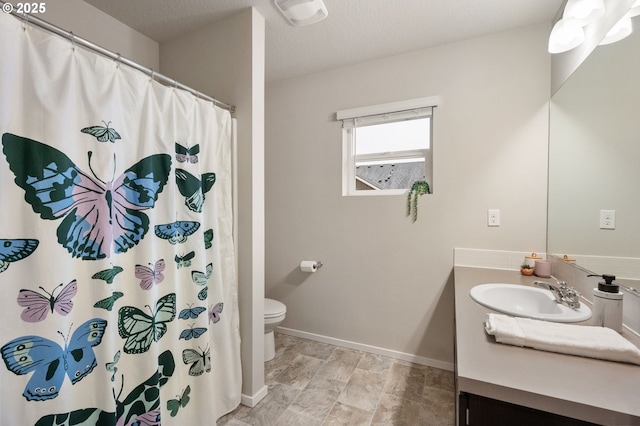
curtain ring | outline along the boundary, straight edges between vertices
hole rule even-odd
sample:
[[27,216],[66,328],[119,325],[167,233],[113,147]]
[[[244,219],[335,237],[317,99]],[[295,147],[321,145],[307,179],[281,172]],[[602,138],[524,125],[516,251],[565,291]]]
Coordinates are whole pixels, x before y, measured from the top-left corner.
[[29,21],[29,14],[25,13],[23,15],[24,20],[23,25],[23,31],[26,31]]
[[151,69],[150,78],[150,82],[153,82],[155,78],[155,73],[153,69]]
[[117,54],[116,61],[116,68],[119,69],[121,62],[121,56],[118,52]]
[[75,35],[72,33],[74,32],[69,32],[69,36],[72,44],[72,49],[74,52],[76,48],[76,44]]

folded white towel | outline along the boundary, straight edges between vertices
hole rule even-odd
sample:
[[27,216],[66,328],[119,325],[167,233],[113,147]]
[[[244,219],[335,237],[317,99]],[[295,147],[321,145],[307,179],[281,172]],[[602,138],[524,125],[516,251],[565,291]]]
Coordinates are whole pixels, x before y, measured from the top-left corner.
[[587,326],[556,323],[524,318],[515,318],[503,315],[488,313],[485,325],[486,333],[495,336],[497,342],[518,346],[526,346],[541,350],[581,356],[636,364],[640,365],[640,349],[613,330],[605,327]]

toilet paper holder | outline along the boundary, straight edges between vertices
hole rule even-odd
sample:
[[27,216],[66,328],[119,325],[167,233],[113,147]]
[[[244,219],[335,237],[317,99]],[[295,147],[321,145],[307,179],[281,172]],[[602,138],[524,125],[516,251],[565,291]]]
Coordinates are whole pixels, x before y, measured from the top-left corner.
[[323,266],[323,262],[319,261],[303,260],[300,264],[300,269],[304,272],[315,272]]

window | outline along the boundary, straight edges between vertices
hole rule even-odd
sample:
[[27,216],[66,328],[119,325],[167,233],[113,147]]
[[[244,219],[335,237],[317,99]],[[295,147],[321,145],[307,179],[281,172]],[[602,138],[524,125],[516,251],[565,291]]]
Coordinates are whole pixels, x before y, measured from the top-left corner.
[[343,122],[343,195],[388,195],[405,194],[415,181],[427,181],[432,189],[432,131],[433,109],[437,104],[437,98],[432,97],[341,111],[337,112],[337,119]]

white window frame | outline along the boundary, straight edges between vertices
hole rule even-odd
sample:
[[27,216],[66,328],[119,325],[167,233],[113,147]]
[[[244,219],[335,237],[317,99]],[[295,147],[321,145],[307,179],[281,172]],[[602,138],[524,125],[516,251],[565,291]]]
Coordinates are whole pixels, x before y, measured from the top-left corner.
[[[432,109],[441,104],[440,98],[435,96],[396,102],[338,111],[335,118],[343,123],[342,139],[343,143],[342,168],[342,196],[367,196],[402,195],[407,193],[409,189],[356,190],[356,149],[353,129],[357,126],[357,121],[367,121],[371,124],[378,123],[384,123],[385,118],[393,116],[397,118],[404,115],[408,117],[419,113],[427,117],[431,117],[431,133],[433,128],[433,118]],[[403,153],[402,158],[422,158],[432,163],[433,144],[428,149]],[[392,158],[401,158],[397,155]]]

